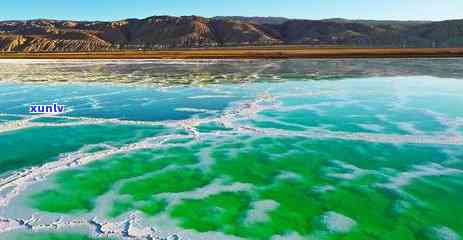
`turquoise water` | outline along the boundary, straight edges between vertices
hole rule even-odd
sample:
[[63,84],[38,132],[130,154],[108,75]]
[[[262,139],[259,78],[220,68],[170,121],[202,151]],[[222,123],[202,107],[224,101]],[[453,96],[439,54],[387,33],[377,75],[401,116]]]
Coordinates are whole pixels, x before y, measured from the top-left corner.
[[115,147],[139,141],[142,139],[162,133],[163,129],[160,127],[141,127],[137,126],[111,125],[88,125],[86,126],[52,127],[40,127],[21,130],[0,134],[0,148],[5,150],[0,158],[0,173],[5,173],[6,171],[17,170],[26,167],[38,166],[47,162],[57,160],[60,154],[74,152],[82,148],[87,145],[104,144],[108,144]]
[[[463,71],[463,61],[458,59],[398,60],[356,60],[218,61],[140,61],[132,62],[120,61],[28,62],[28,73],[13,63],[0,63],[4,79],[22,81],[0,83],[0,175],[6,181],[0,182],[0,224],[9,220],[39,218],[31,224],[43,230],[39,233],[28,232],[28,225],[20,225],[0,234],[5,239],[82,239],[106,238],[122,239],[128,235],[127,226],[144,228],[140,238],[176,236],[187,239],[420,239],[460,239],[463,235],[462,208],[463,190]],[[54,102],[66,105],[67,113],[56,116],[32,116],[27,113],[28,104],[48,104]],[[34,79],[34,73],[45,69],[54,76],[43,75]],[[56,231],[50,224],[57,220],[64,230]],[[101,222],[113,224],[112,230],[102,227]],[[61,83],[74,79],[74,83]]]

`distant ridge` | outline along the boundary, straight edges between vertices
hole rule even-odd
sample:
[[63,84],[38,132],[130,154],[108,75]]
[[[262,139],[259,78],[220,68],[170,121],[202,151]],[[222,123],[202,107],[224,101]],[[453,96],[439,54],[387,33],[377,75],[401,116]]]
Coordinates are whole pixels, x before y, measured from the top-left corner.
[[206,18],[198,16],[184,16],[180,17],[166,16],[154,16],[143,19],[128,19],[117,21],[73,21],[42,19],[23,21],[0,21],[0,51],[9,52],[66,52],[103,51],[123,49],[154,49],[241,46],[290,44],[318,45],[337,45],[357,47],[463,47],[463,20],[452,20],[436,22],[420,21],[400,21],[350,20],[338,18],[319,20],[313,20],[291,19],[279,17],[242,17],[238,16]]
[[218,17],[214,17],[211,19],[218,20],[237,21],[248,22],[258,24],[282,24],[287,21],[292,20],[296,20],[282,17],[252,17],[232,16],[216,16]]

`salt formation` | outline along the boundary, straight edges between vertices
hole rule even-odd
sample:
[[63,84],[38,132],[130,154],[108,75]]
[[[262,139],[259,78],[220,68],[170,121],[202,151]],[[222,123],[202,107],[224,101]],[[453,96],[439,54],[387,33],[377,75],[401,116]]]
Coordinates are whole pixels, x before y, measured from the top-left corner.
[[460,236],[451,229],[447,227],[441,226],[437,227],[434,227],[429,231],[430,239],[435,240],[461,240]]
[[356,222],[353,220],[345,216],[335,212],[326,212],[322,217],[322,222],[325,226],[328,231],[334,233],[340,233],[340,234],[349,232],[356,226]]
[[253,224],[266,222],[270,220],[268,213],[275,209],[280,205],[279,203],[272,200],[262,200],[264,201],[260,201],[252,203],[252,208],[248,213],[244,221],[247,224]]

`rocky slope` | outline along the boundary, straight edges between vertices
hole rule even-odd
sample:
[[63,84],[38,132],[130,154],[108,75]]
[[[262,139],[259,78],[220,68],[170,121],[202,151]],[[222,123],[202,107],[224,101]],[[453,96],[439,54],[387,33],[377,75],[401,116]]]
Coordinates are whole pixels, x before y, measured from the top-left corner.
[[224,17],[206,18],[194,16],[175,17],[167,16],[155,16],[143,19],[128,19],[114,22],[88,21],[33,20],[27,21],[6,21],[0,22],[0,50],[11,52],[48,52],[103,51],[121,49],[145,49],[232,46],[258,45],[295,44],[323,45],[329,44],[365,47],[463,47],[463,20],[457,20],[438,22],[407,22],[333,19],[321,20],[293,20],[282,18],[268,18]]

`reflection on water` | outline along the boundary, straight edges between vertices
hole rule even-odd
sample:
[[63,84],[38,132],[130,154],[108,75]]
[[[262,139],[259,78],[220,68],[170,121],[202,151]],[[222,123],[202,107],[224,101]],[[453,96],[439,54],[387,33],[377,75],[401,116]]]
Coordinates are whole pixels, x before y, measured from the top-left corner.
[[236,83],[254,81],[271,81],[317,79],[336,79],[354,77],[389,76],[430,76],[450,78],[461,78],[463,74],[463,59],[359,59],[325,60],[216,60],[180,61],[144,60],[115,60],[111,61],[75,60],[60,61],[44,60],[0,60],[0,80],[34,82],[109,82],[171,85],[178,84],[202,84],[231,82]]

